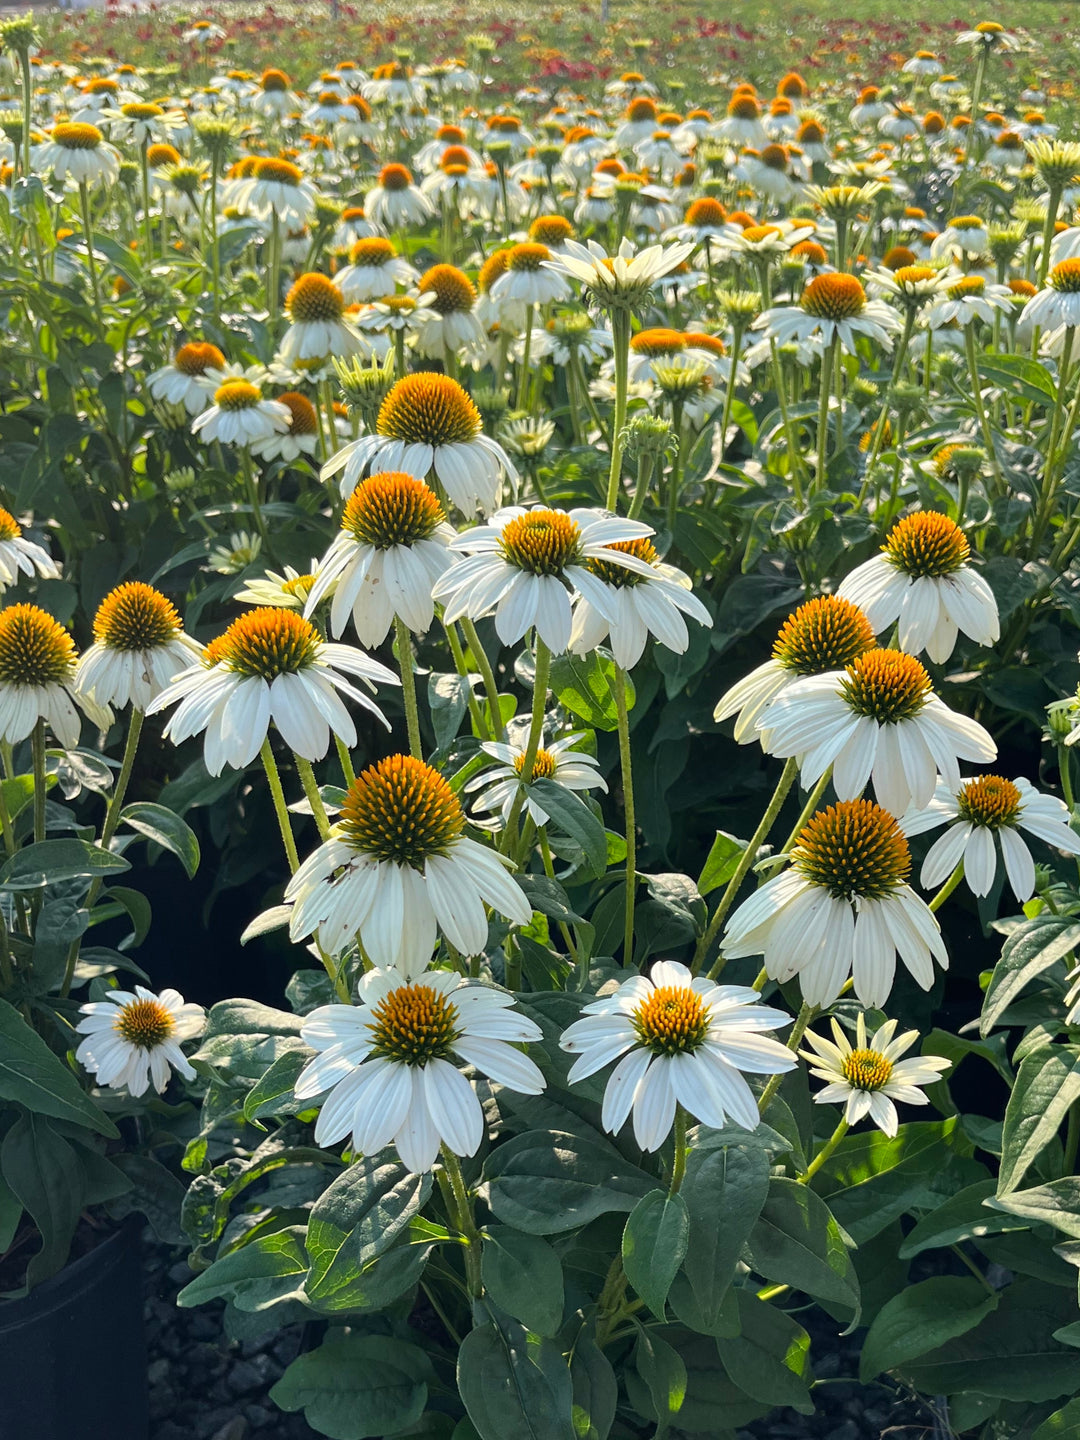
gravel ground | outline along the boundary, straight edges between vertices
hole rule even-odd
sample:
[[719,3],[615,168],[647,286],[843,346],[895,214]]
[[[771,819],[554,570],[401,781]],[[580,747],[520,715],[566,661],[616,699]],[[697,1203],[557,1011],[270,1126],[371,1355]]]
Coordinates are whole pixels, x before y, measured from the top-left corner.
[[[175,1295],[192,1278],[183,1251],[148,1242],[145,1255],[148,1370],[152,1440],[315,1440],[316,1434],[300,1415],[284,1415],[269,1398],[267,1393],[299,1351],[300,1327],[289,1327],[261,1341],[232,1342],[223,1335],[220,1305],[188,1310],[176,1308]],[[814,1392],[819,1406],[812,1417],[784,1409],[738,1433],[740,1440],[915,1440],[932,1440],[935,1419],[922,1404],[880,1386],[862,1387],[854,1378],[858,1364],[858,1338],[837,1339],[835,1323],[812,1309],[799,1317],[812,1334],[815,1376],[827,1382]]]

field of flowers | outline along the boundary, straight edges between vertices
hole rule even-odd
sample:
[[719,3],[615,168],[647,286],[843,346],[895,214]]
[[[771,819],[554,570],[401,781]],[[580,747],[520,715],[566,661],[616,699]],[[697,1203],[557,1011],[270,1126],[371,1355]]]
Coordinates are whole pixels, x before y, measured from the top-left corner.
[[819,1409],[819,1336],[858,1336],[862,1384],[927,1405],[941,1434],[1059,1440],[1080,1434],[1080,825],[1072,744],[1080,738],[1080,127],[1072,14],[1008,4],[991,20],[900,21],[876,3],[826,25],[823,11],[715,19],[681,0],[661,16],[636,6],[523,16],[490,10],[268,11],[17,17],[0,22],[0,764],[0,1327],[58,1285],[134,1214],[190,1255],[183,1308],[214,1303],[226,1335],[241,1344],[303,1325],[303,1346],[271,1397],[333,1440],[619,1440],[730,1436],[781,1408],[796,1427]]

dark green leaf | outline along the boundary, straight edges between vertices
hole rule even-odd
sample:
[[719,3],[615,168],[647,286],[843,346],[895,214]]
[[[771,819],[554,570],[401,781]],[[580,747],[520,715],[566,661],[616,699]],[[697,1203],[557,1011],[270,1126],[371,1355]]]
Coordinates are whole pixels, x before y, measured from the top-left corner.
[[459,1392],[470,1418],[482,1440],[578,1440],[578,1433],[572,1420],[573,1392],[570,1371],[556,1342],[532,1334],[515,1321],[492,1322],[474,1327],[465,1337],[458,1354],[457,1379]]
[[430,1361],[419,1347],[387,1336],[366,1335],[333,1328],[320,1347],[295,1359],[269,1394],[281,1409],[292,1412],[303,1409],[311,1427],[335,1440],[360,1440],[392,1434],[417,1424],[427,1404],[428,1382],[434,1378]]
[[1080,922],[1061,916],[1042,914],[1032,919],[1024,921],[1008,935],[985,995],[980,1023],[980,1033],[985,1036],[1030,981],[1067,956],[1080,941]]
[[564,1304],[564,1289],[561,1263],[553,1247],[537,1235],[525,1234],[504,1225],[488,1225],[483,1233],[482,1274],[485,1287],[498,1307],[539,1335],[554,1336],[562,1323]]
[[303,1279],[307,1272],[308,1262],[303,1243],[305,1232],[303,1227],[290,1227],[255,1239],[218,1259],[180,1291],[176,1303],[183,1308],[193,1308],[210,1300],[221,1298],[229,1300],[240,1310],[256,1311],[287,1297],[303,1299]]
[[574,1229],[609,1211],[630,1212],[639,1198],[654,1187],[652,1178],[623,1159],[613,1147],[563,1132],[531,1130],[515,1137],[494,1149],[484,1166],[491,1209],[500,1221],[531,1234],[554,1234]]
[[738,1290],[737,1295],[741,1333],[735,1337],[717,1339],[717,1348],[727,1374],[752,1398],[772,1406],[789,1406],[804,1414],[813,1414],[815,1407],[808,1388],[813,1379],[809,1361],[810,1339],[803,1327],[777,1307],[760,1300],[749,1290]]
[[717,1322],[724,1297],[733,1279],[740,1255],[765,1202],[769,1186],[769,1156],[760,1147],[733,1145],[708,1149],[692,1148],[681,1192],[689,1212],[689,1236],[684,1268],[707,1326]]
[[755,1270],[766,1278],[842,1306],[858,1310],[859,1294],[856,1272],[839,1228],[825,1203],[806,1186],[784,1177],[774,1177],[770,1183],[768,1197],[749,1238],[749,1245]]
[[587,1335],[580,1335],[571,1351],[570,1368],[573,1391],[573,1428],[577,1440],[606,1440],[614,1421],[618,1399],[618,1383],[612,1366],[597,1345]]
[[[554,659],[551,668],[550,686],[561,705],[593,726],[606,731],[615,731],[618,721],[614,689],[614,662],[602,652],[594,651],[583,657],[567,653]],[[626,676],[627,708],[633,708],[635,696],[633,682]]]
[[905,1239],[898,1252],[902,1258],[910,1259],[928,1249],[946,1247],[968,1239],[979,1240],[983,1237],[1009,1231],[1018,1231],[1027,1228],[1027,1222],[987,1208],[983,1202],[995,1195],[995,1180],[989,1179],[967,1187],[921,1218]]
[[607,839],[603,824],[580,796],[551,779],[543,778],[532,781],[527,788],[528,795],[548,814],[553,825],[581,847],[592,870],[599,876],[605,873],[607,866]]
[[910,1286],[886,1302],[871,1325],[863,1345],[860,1362],[860,1379],[865,1385],[879,1374],[922,1356],[978,1325],[998,1305],[998,1296],[987,1293],[986,1288],[972,1277],[938,1276]]
[[54,1130],[48,1119],[39,1115],[19,1115],[5,1135],[0,1152],[0,1172],[22,1207],[32,1216],[41,1238],[40,1248],[31,1256],[27,1269],[27,1284],[32,1287],[57,1273],[67,1261],[69,1249],[85,1200],[84,1174],[76,1149]]
[[632,1287],[658,1318],[663,1319],[668,1292],[686,1253],[689,1233],[689,1217],[686,1203],[681,1194],[671,1195],[659,1188],[642,1197],[627,1219],[622,1238],[622,1256],[624,1271]]
[[354,1284],[362,1268],[388,1249],[431,1194],[431,1175],[413,1175],[397,1162],[381,1163],[367,1156],[348,1167],[319,1198],[312,1210],[307,1233],[307,1247],[312,1267],[305,1288],[313,1303],[324,1305],[332,1302],[336,1293]]
[[127,805],[121,812],[121,820],[132,829],[165,848],[180,860],[189,878],[193,877],[199,867],[200,851],[198,841],[193,831],[175,812],[162,805],[145,802],[137,802]]
[[1005,1195],[1017,1189],[1042,1150],[1056,1135],[1071,1106],[1080,1096],[1080,1047],[1074,1045],[1042,1046],[1025,1056],[1020,1066],[1008,1102],[1004,1118],[1002,1159],[998,1184],[998,1194]]
[[87,879],[130,870],[130,864],[120,855],[77,839],[53,839],[33,843],[16,852],[0,869],[0,888],[17,889],[30,889],[74,879]]
[[83,1090],[73,1074],[8,1002],[0,999],[0,1099],[23,1104],[31,1111],[87,1127],[106,1137],[115,1138],[118,1133],[114,1125]]

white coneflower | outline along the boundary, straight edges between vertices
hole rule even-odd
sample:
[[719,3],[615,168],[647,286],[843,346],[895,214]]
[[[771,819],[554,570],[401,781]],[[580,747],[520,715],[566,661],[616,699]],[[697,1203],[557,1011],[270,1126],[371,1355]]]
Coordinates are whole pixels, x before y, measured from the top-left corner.
[[292,91],[290,79],[286,73],[278,69],[271,68],[264,71],[253,99],[254,108],[263,114],[279,119],[299,108],[300,102],[299,97]]
[[141,582],[125,582],[110,592],[99,605],[93,624],[95,642],[77,663],[75,689],[90,696],[98,705],[122,708],[130,704],[142,712],[179,672],[191,666],[202,655],[202,646],[184,633],[179,615],[171,602],[157,590]]
[[63,747],[69,750],[78,744],[81,722],[73,698],[100,730],[111,724],[111,712],[75,689],[76,649],[70,636],[49,613],[31,604],[15,604],[0,610],[0,739],[12,745],[28,737],[39,719],[44,720]]
[[398,676],[356,648],[324,642],[315,627],[292,610],[260,606],[242,615],[206,647],[202,661],[179,674],[146,708],[150,714],[179,702],[163,733],[176,744],[205,731],[204,760],[209,774],[218,775],[225,766],[242,769],[258,756],[272,721],[290,748],[309,761],[321,760],[329,746],[331,731],[350,746],[356,743],[356,728],[340,696],[348,696],[390,728],[380,709],[347,676],[362,680],[373,689],[375,682],[399,685]]
[[855,993],[863,1005],[881,1007],[892,989],[897,953],[922,990],[930,990],[934,980],[933,959],[947,969],[948,954],[935,916],[907,883],[911,863],[909,846],[895,818],[875,803],[862,799],[837,803],[815,814],[797,839],[790,868],[766,882],[730,916],[720,947],[728,958],[762,954],[767,975],[783,984],[797,975],[805,1002],[822,1008],[832,1003],[853,975]]
[[959,783],[958,759],[986,763],[996,758],[997,747],[985,728],[972,719],[949,709],[934,693],[926,669],[914,657],[889,648],[868,651],[843,670],[800,679],[772,701],[757,722],[765,752],[785,758],[798,756],[803,783],[811,787],[832,765],[832,783],[840,800],[855,800],[872,779],[876,800],[895,815],[903,815],[911,805],[924,806],[931,800],[939,773],[954,789]]
[[289,413],[290,419],[287,431],[277,432],[251,444],[252,454],[262,460],[282,459],[290,463],[301,457],[314,455],[318,446],[318,417],[313,403],[304,395],[295,391],[287,391],[276,397],[276,403],[284,406]]
[[768,140],[761,117],[761,106],[753,94],[743,92],[735,94],[728,105],[725,118],[709,126],[709,138],[727,142],[740,148],[745,147],[762,148]]
[[495,513],[486,524],[468,530],[451,541],[451,550],[467,556],[451,567],[434,586],[434,598],[445,604],[444,619],[447,624],[463,616],[476,620],[494,611],[496,632],[504,644],[515,644],[532,627],[555,654],[565,653],[572,629],[571,591],[584,595],[611,623],[616,610],[602,581],[587,568],[587,560],[599,558],[649,577],[651,568],[647,561],[612,545],[652,535],[651,526],[591,509],[558,510],[538,506],[531,509],[508,507]]
[[718,985],[704,977],[695,977],[679,962],[660,961],[647,976],[633,976],[611,995],[585,1005],[582,1017],[563,1031],[559,1048],[578,1056],[567,1077],[572,1084],[619,1060],[606,1085],[600,1122],[609,1133],[618,1134],[632,1111],[635,1142],[646,1152],[659,1149],[672,1129],[678,1104],[703,1124],[719,1130],[731,1120],[749,1130],[756,1129],[760,1119],[756,1099],[743,1073],[776,1075],[796,1068],[793,1053],[763,1032],[790,1024],[791,1016],[761,1004],[758,992],[745,986]]
[[528,305],[541,304],[566,299],[570,292],[565,277],[546,266],[553,253],[546,245],[529,241],[511,247],[506,258],[506,270],[491,286],[491,298],[497,303],[504,300]]
[[112,185],[119,179],[121,159],[119,151],[105,140],[100,130],[93,124],[82,122],[68,122],[55,125],[49,133],[49,139],[37,149],[35,158],[37,169],[73,186],[84,185],[94,186],[100,182]]
[[891,335],[901,330],[901,321],[894,311],[882,302],[868,299],[860,282],[855,276],[845,273],[825,273],[817,276],[808,283],[798,305],[775,307],[765,311],[753,323],[753,329],[761,331],[781,345],[814,339],[827,346],[837,339],[845,349],[854,354],[858,334],[866,335],[886,347],[891,346]]
[[657,281],[677,268],[694,250],[693,242],[679,242],[669,246],[655,245],[636,253],[632,244],[624,238],[615,256],[609,257],[601,247],[591,240],[584,244],[568,239],[563,250],[543,264],[576,280],[584,286],[591,301],[603,309],[632,308],[645,302]]
[[215,344],[201,342],[189,342],[179,347],[171,363],[149,374],[146,378],[147,387],[154,398],[173,404],[182,404],[191,416],[198,415],[211,404],[214,391],[221,384],[226,364],[225,356]]
[[116,1090],[125,1089],[134,1099],[143,1095],[151,1085],[157,1094],[164,1093],[173,1069],[190,1082],[197,1074],[182,1051],[182,1042],[201,1034],[205,1021],[205,1010],[195,1003],[185,1003],[179,992],[167,988],[158,995],[138,984],[133,992],[112,990],[104,1000],[81,1005],[80,1012],[84,1017],[75,1028],[83,1037],[76,1051],[76,1060],[102,1085]]
[[1080,258],[1066,258],[1053,265],[1047,277],[1047,287],[1028,300],[1022,313],[1021,323],[1050,330],[1065,326],[1074,327],[1080,326]]
[[284,309],[291,323],[280,345],[279,354],[286,363],[330,357],[347,358],[359,350],[362,342],[354,327],[344,319],[346,298],[335,283],[324,275],[313,272],[299,276],[287,293]]
[[988,228],[985,221],[980,216],[966,215],[952,218],[934,240],[931,247],[931,257],[936,260],[941,259],[949,260],[981,255],[989,250],[990,244]]
[[117,109],[106,109],[100,112],[101,119],[110,124],[110,135],[138,146],[155,141],[168,140],[175,131],[185,128],[188,123],[186,115],[180,110],[166,110],[158,104],[141,101],[132,101],[121,104]]
[[924,809],[910,811],[900,823],[909,837],[946,824],[949,828],[929,849],[920,872],[920,882],[926,889],[938,886],[963,862],[964,877],[973,894],[981,897],[990,893],[996,877],[997,863],[994,841],[996,835],[1004,861],[1007,878],[1017,900],[1024,904],[1035,891],[1035,871],[1033,859],[1019,831],[1025,831],[1057,850],[1080,856],[1080,837],[1069,827],[1069,810],[1061,799],[1040,793],[1022,776],[1012,781],[997,775],[985,775],[963,780],[955,790],[940,782],[931,801]]
[[256,159],[250,176],[237,182],[230,198],[233,204],[242,212],[264,221],[276,216],[279,223],[288,229],[301,229],[314,213],[317,192],[300,168],[287,160],[269,157]]
[[[493,768],[486,768],[464,785],[465,793],[477,793],[474,809],[499,815],[504,826],[508,823],[519,791],[528,747],[523,738],[520,743],[483,742],[480,749],[499,763]],[[579,792],[597,788],[606,792],[608,787],[599,771],[597,758],[573,747],[585,737],[582,731],[547,742],[543,735],[533,763],[531,779],[548,779],[569,790]],[[527,794],[524,806],[536,826],[548,825],[550,816],[532,796]]]
[[199,20],[192,23],[181,35],[180,39],[186,43],[201,45],[226,38],[227,32],[220,26],[208,20]]
[[278,401],[265,399],[259,386],[244,379],[228,379],[219,385],[213,396],[213,404],[194,418],[191,429],[207,443],[217,440],[229,444],[248,445],[267,440],[276,433],[283,434],[290,428],[291,414],[288,407]]
[[60,577],[61,571],[43,547],[23,536],[21,526],[7,510],[0,507],[0,592],[17,584],[21,575],[32,576],[36,573],[43,578],[54,579]]
[[236,592],[233,598],[242,603],[265,607],[269,606],[303,611],[315,580],[314,570],[316,562],[312,560],[310,573],[302,574],[287,564],[282,574],[268,569],[262,576],[247,580],[243,588]]
[[397,285],[408,285],[418,279],[418,273],[406,259],[398,254],[394,245],[386,238],[375,236],[355,239],[351,244],[349,263],[335,274],[334,281],[349,304],[379,299],[393,294]]
[[433,205],[413,181],[412,175],[406,166],[393,162],[381,168],[376,185],[367,193],[364,202],[364,215],[383,229],[392,232],[426,223],[435,213]]
[[339,533],[318,566],[305,611],[309,616],[327,595],[334,592],[329,621],[332,634],[338,638],[351,616],[360,643],[371,648],[383,642],[396,616],[401,618],[415,634],[426,633],[435,614],[431,588],[453,561],[446,547],[454,535],[434,492],[421,480],[404,473],[380,473],[360,482],[346,504]]
[[516,1047],[542,1038],[538,1024],[513,1010],[513,996],[492,987],[468,982],[451,971],[428,971],[411,980],[391,971],[371,970],[358,981],[358,1004],[321,1006],[305,1017],[300,1038],[318,1052],[295,1081],[295,1096],[306,1102],[325,1094],[314,1132],[317,1145],[330,1146],[350,1135],[355,1152],[372,1155],[393,1143],[406,1169],[417,1174],[433,1169],[442,1144],[456,1155],[471,1156],[479,1149],[486,1127],[480,1100],[458,1066],[471,1066],[497,1084],[523,1094],[540,1094],[546,1085],[539,1067]]
[[240,574],[257,559],[262,547],[262,539],[257,532],[237,531],[228,536],[226,543],[212,548],[208,558],[209,568],[220,574],[229,575]]
[[894,1101],[920,1106],[929,1103],[921,1087],[938,1082],[953,1062],[940,1056],[924,1055],[901,1059],[919,1038],[917,1029],[895,1036],[897,1021],[888,1020],[871,1036],[867,1036],[865,1014],[858,1014],[854,1047],[834,1017],[831,1021],[833,1043],[809,1029],[804,1037],[810,1049],[798,1052],[810,1065],[810,1074],[828,1083],[814,1097],[816,1103],[844,1103],[846,1124],[853,1126],[868,1115],[883,1133],[894,1139],[898,1129],[898,1117]]
[[481,953],[489,934],[485,902],[516,925],[528,925],[532,914],[528,898],[508,873],[509,862],[495,850],[465,836],[464,809],[448,782],[434,768],[411,756],[398,754],[386,758],[365,769],[348,789],[330,839],[319,847],[291,878],[284,897],[291,906],[290,935],[295,942],[317,932],[321,945],[335,953],[359,934],[367,954],[380,966],[393,966],[406,976],[418,974],[429,963],[439,929],[463,956]]
[[838,594],[862,608],[877,635],[898,623],[900,648],[914,656],[925,650],[935,663],[943,663],[952,654],[959,630],[984,647],[996,643],[1000,632],[997,604],[989,585],[969,564],[970,552],[965,535],[950,518],[938,512],[920,511],[900,519],[891,530],[881,554],[855,568],[842,582]]
[[926,323],[933,329],[947,327],[955,323],[964,327],[976,320],[992,323],[996,313],[1007,313],[1013,309],[1013,295],[1008,286],[989,282],[981,275],[970,274],[954,278],[935,300],[927,312]]
[[398,379],[381,405],[374,435],[366,435],[344,447],[321,470],[324,481],[341,471],[341,495],[349,496],[366,470],[408,473],[425,480],[432,471],[454,504],[470,518],[478,507],[487,515],[497,508],[503,473],[516,483],[517,471],[501,446],[484,434],[481,414],[465,390],[451,377],[422,371]]
[[960,32],[955,38],[956,43],[986,50],[998,49],[1006,51],[1014,51],[1022,48],[1022,42],[1017,36],[1007,32],[999,22],[985,21],[977,24],[971,29]]

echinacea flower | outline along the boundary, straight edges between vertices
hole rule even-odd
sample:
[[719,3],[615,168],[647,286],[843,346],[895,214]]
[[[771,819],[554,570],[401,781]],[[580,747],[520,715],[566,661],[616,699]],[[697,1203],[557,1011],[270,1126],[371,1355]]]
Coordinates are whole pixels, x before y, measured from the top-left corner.
[[264,398],[260,387],[246,379],[230,378],[223,381],[214,392],[212,405],[194,418],[190,429],[207,443],[217,440],[223,443],[245,446],[268,440],[276,433],[283,434],[290,428],[291,416],[289,409],[278,401]]
[[303,611],[315,580],[314,570],[316,562],[312,559],[311,572],[302,574],[287,564],[283,573],[268,570],[261,576],[247,580],[243,588],[235,593],[234,599],[243,603],[264,607],[268,606]]
[[454,504],[471,518],[478,507],[487,515],[497,508],[503,472],[516,484],[517,472],[502,447],[484,433],[481,414],[465,390],[449,376],[420,371],[403,377],[394,384],[381,405],[374,432],[346,445],[321,469],[324,481],[341,471],[341,494],[348,497],[367,469],[377,472],[404,472],[424,481],[432,471]]
[[1007,877],[1016,899],[1024,904],[1035,891],[1035,865],[1020,830],[1029,833],[1059,851],[1080,857],[1080,837],[1070,828],[1068,807],[1057,797],[1040,793],[1023,776],[1011,781],[998,775],[982,775],[965,779],[954,789],[940,782],[930,803],[903,816],[901,826],[907,836],[920,834],[945,824],[948,828],[929,849],[919,875],[923,888],[938,887],[962,862],[966,882],[975,896],[986,896],[992,888],[997,874],[996,837],[1003,858]]
[[119,179],[121,159],[119,151],[105,140],[101,132],[94,124],[78,121],[55,124],[48,139],[38,150],[36,156],[37,167],[44,173],[52,173],[57,180],[75,186],[83,185],[92,186],[100,182],[112,185]]
[[866,335],[885,347],[891,346],[890,336],[900,330],[901,322],[895,312],[882,302],[868,299],[861,283],[855,276],[841,272],[817,275],[807,284],[798,305],[775,307],[765,311],[754,321],[753,326],[781,345],[812,340],[827,346],[837,339],[843,348],[854,353],[857,335]]
[[934,982],[934,958],[946,970],[948,954],[935,916],[907,883],[911,864],[910,847],[895,817],[870,800],[841,801],[815,814],[803,829],[792,852],[790,867],[761,886],[728,920],[720,950],[729,958],[762,954],[767,975],[782,984],[798,975],[804,1001],[822,1009],[837,998],[850,975],[859,1001],[866,1006],[881,1007],[892,989],[897,953],[920,987],[928,991]]
[[[527,746],[523,739],[515,743],[483,742],[480,749],[499,763],[493,768],[486,768],[464,785],[465,793],[477,793],[474,809],[500,815],[503,824],[508,823],[521,783]],[[543,735],[532,766],[531,780],[546,779],[569,790],[580,792],[595,788],[607,791],[607,785],[599,771],[596,757],[574,747],[584,736],[582,732],[576,732],[546,743]],[[547,825],[551,817],[528,792],[525,799],[525,809],[537,826]]]
[[995,49],[1006,51],[1014,51],[1022,48],[1022,41],[1015,35],[1005,30],[999,22],[983,21],[955,36],[955,43],[982,49],[988,51]]
[[350,1135],[356,1152],[371,1155],[394,1143],[403,1164],[414,1174],[432,1170],[442,1144],[458,1156],[473,1156],[483,1140],[485,1125],[479,1098],[459,1067],[465,1064],[517,1093],[540,1094],[546,1085],[537,1064],[516,1047],[542,1038],[537,1023],[513,1010],[513,996],[490,986],[470,983],[451,971],[426,971],[411,979],[392,971],[373,969],[360,977],[357,1004],[321,1006],[305,1017],[300,1038],[318,1052],[297,1078],[294,1089],[298,1099],[311,1102],[324,1095],[315,1129],[316,1144],[328,1147]]
[[669,246],[655,245],[636,253],[632,244],[624,238],[617,253],[611,257],[594,241],[583,243],[568,239],[561,251],[542,263],[546,267],[568,276],[584,286],[591,301],[603,309],[635,309],[648,300],[654,284],[689,258],[695,247],[692,242],[678,242]]
[[324,275],[314,272],[300,275],[288,292],[284,307],[290,323],[279,348],[279,354],[286,363],[327,358],[333,356],[344,359],[361,349],[361,341],[354,327],[344,319],[345,297],[335,283]]
[[887,1020],[871,1037],[867,1035],[865,1014],[858,1014],[854,1047],[835,1018],[831,1019],[832,1042],[808,1029],[804,1037],[810,1049],[799,1052],[815,1078],[828,1082],[814,1097],[816,1103],[844,1103],[844,1120],[851,1126],[867,1116],[891,1139],[897,1135],[898,1117],[894,1101],[920,1106],[929,1103],[921,1087],[938,1082],[953,1062],[940,1056],[922,1055],[901,1059],[920,1036],[916,1029],[895,1036],[897,1020]]
[[375,300],[394,293],[397,285],[407,285],[418,279],[418,274],[411,264],[399,254],[391,241],[381,236],[358,238],[352,242],[349,255],[349,263],[334,274],[334,281],[349,304]]
[[386,231],[397,232],[408,226],[422,225],[435,214],[434,207],[423,192],[414,184],[412,174],[405,165],[392,163],[383,167],[375,184],[365,197],[363,209],[366,218]]
[[545,245],[531,240],[511,247],[506,259],[506,268],[491,287],[491,298],[497,303],[503,300],[531,305],[566,299],[570,292],[565,277],[546,265],[554,253]]
[[458,267],[440,263],[430,268],[420,279],[418,289],[420,297],[430,295],[434,297],[430,303],[415,313],[414,322],[417,348],[421,354],[443,360],[464,347],[483,344],[484,329],[475,312],[477,293],[472,281]]
[[934,663],[943,663],[952,654],[959,630],[984,647],[999,639],[1000,628],[996,600],[987,582],[969,565],[970,549],[962,530],[947,516],[933,511],[920,511],[900,519],[892,528],[880,555],[855,568],[843,579],[838,594],[862,608],[875,632],[880,634],[898,622],[900,648],[915,656],[925,650]]
[[376,966],[392,966],[408,977],[427,967],[440,929],[463,956],[481,953],[489,933],[485,902],[516,925],[529,924],[532,912],[524,892],[507,873],[508,861],[492,848],[466,837],[463,807],[447,781],[435,769],[416,758],[398,753],[367,767],[350,786],[329,840],[317,848],[291,879],[284,896],[291,905],[290,936],[295,942],[315,933],[326,950],[338,951],[357,934]]
[[686,965],[663,960],[654,965],[649,976],[636,976],[620,985],[613,994],[585,1005],[582,1018],[569,1025],[560,1039],[561,1049],[578,1056],[567,1077],[572,1084],[619,1060],[605,1087],[601,1118],[605,1130],[617,1135],[632,1111],[635,1142],[645,1151],[657,1151],[670,1133],[678,1104],[701,1123],[719,1130],[730,1120],[752,1131],[760,1123],[757,1102],[743,1074],[780,1074],[796,1067],[791,1051],[762,1032],[789,1025],[791,1016],[760,1003],[759,992],[744,986],[718,985],[704,977],[693,977]]
[[605,586],[586,565],[590,559],[600,559],[648,577],[652,572],[649,563],[624,549],[611,548],[619,542],[638,540],[653,533],[649,525],[590,509],[558,510],[540,507],[506,507],[492,516],[487,524],[465,531],[451,542],[451,551],[466,555],[437,581],[432,594],[445,605],[444,620],[448,624],[463,616],[475,620],[494,612],[496,632],[504,644],[515,644],[532,627],[555,654],[565,653],[572,630],[571,589],[584,596],[611,622],[618,614]]
[[237,769],[247,766],[259,753],[273,721],[289,748],[311,762],[322,758],[328,749],[331,731],[350,746],[356,743],[356,728],[340,696],[345,694],[390,727],[375,703],[345,676],[356,677],[369,685],[401,683],[394,673],[356,648],[325,642],[313,625],[292,610],[262,606],[244,613],[207,646],[201,661],[180,673],[146,708],[150,714],[179,702],[163,733],[177,745],[205,730],[204,759],[209,774],[216,775],[227,765]]
[[329,621],[332,634],[339,637],[351,615],[360,644],[371,647],[381,644],[397,616],[415,633],[424,634],[431,625],[434,614],[432,587],[453,561],[447,547],[454,536],[436,495],[423,481],[404,473],[379,473],[359,483],[346,504],[339,533],[320,562],[304,611],[309,616],[328,593],[334,592]]
[[1045,288],[1029,299],[1022,313],[1021,322],[1029,326],[1053,330],[1063,326],[1080,327],[1080,257],[1061,260],[1050,269]]
[[173,404],[182,404],[190,416],[196,416],[208,407],[215,390],[224,378],[225,356],[218,347],[210,343],[189,342],[179,347],[171,363],[149,374],[146,378],[147,387],[154,398]]
[[941,291],[927,312],[926,322],[932,330],[950,326],[954,323],[964,327],[978,320],[992,324],[995,314],[1008,312],[1013,306],[1013,296],[1008,286],[987,282],[983,275],[969,274],[958,277],[953,276],[950,284]]
[[45,721],[66,750],[77,746],[82,724],[73,699],[100,728],[107,728],[111,714],[91,697],[76,690],[76,650],[70,634],[45,610],[30,604],[14,604],[0,610],[0,739],[12,745],[28,737],[40,718]]
[[263,461],[281,459],[291,463],[301,457],[314,455],[319,442],[319,428],[318,417],[313,403],[304,395],[295,391],[287,391],[277,396],[275,403],[285,407],[289,415],[289,423],[286,430],[279,431],[251,443],[252,454]]
[[61,572],[59,567],[43,547],[25,537],[19,524],[7,510],[0,507],[0,592],[18,583],[20,575],[31,576],[36,574],[43,578],[59,578]]
[[275,217],[278,223],[288,229],[298,229],[307,223],[315,208],[317,191],[298,166],[287,160],[271,157],[261,157],[255,161],[251,175],[239,181],[231,194],[231,202],[242,212],[264,221]]
[[138,581],[124,583],[112,590],[100,603],[94,619],[94,644],[79,658],[74,685],[78,692],[90,695],[98,705],[122,708],[130,704],[142,713],[173,678],[200,658],[203,646],[184,633],[181,620],[172,602],[153,587]]
[[151,1086],[158,1095],[164,1092],[173,1069],[187,1080],[193,1080],[196,1073],[182,1050],[182,1042],[199,1034],[205,1022],[205,1012],[198,1004],[186,1003],[177,991],[165,988],[159,995],[138,984],[133,992],[112,989],[104,1000],[83,1004],[79,1010],[84,1017],[75,1028],[83,1037],[76,1051],[76,1060],[102,1085],[116,1090],[125,1089],[134,1099],[142,1096]]

